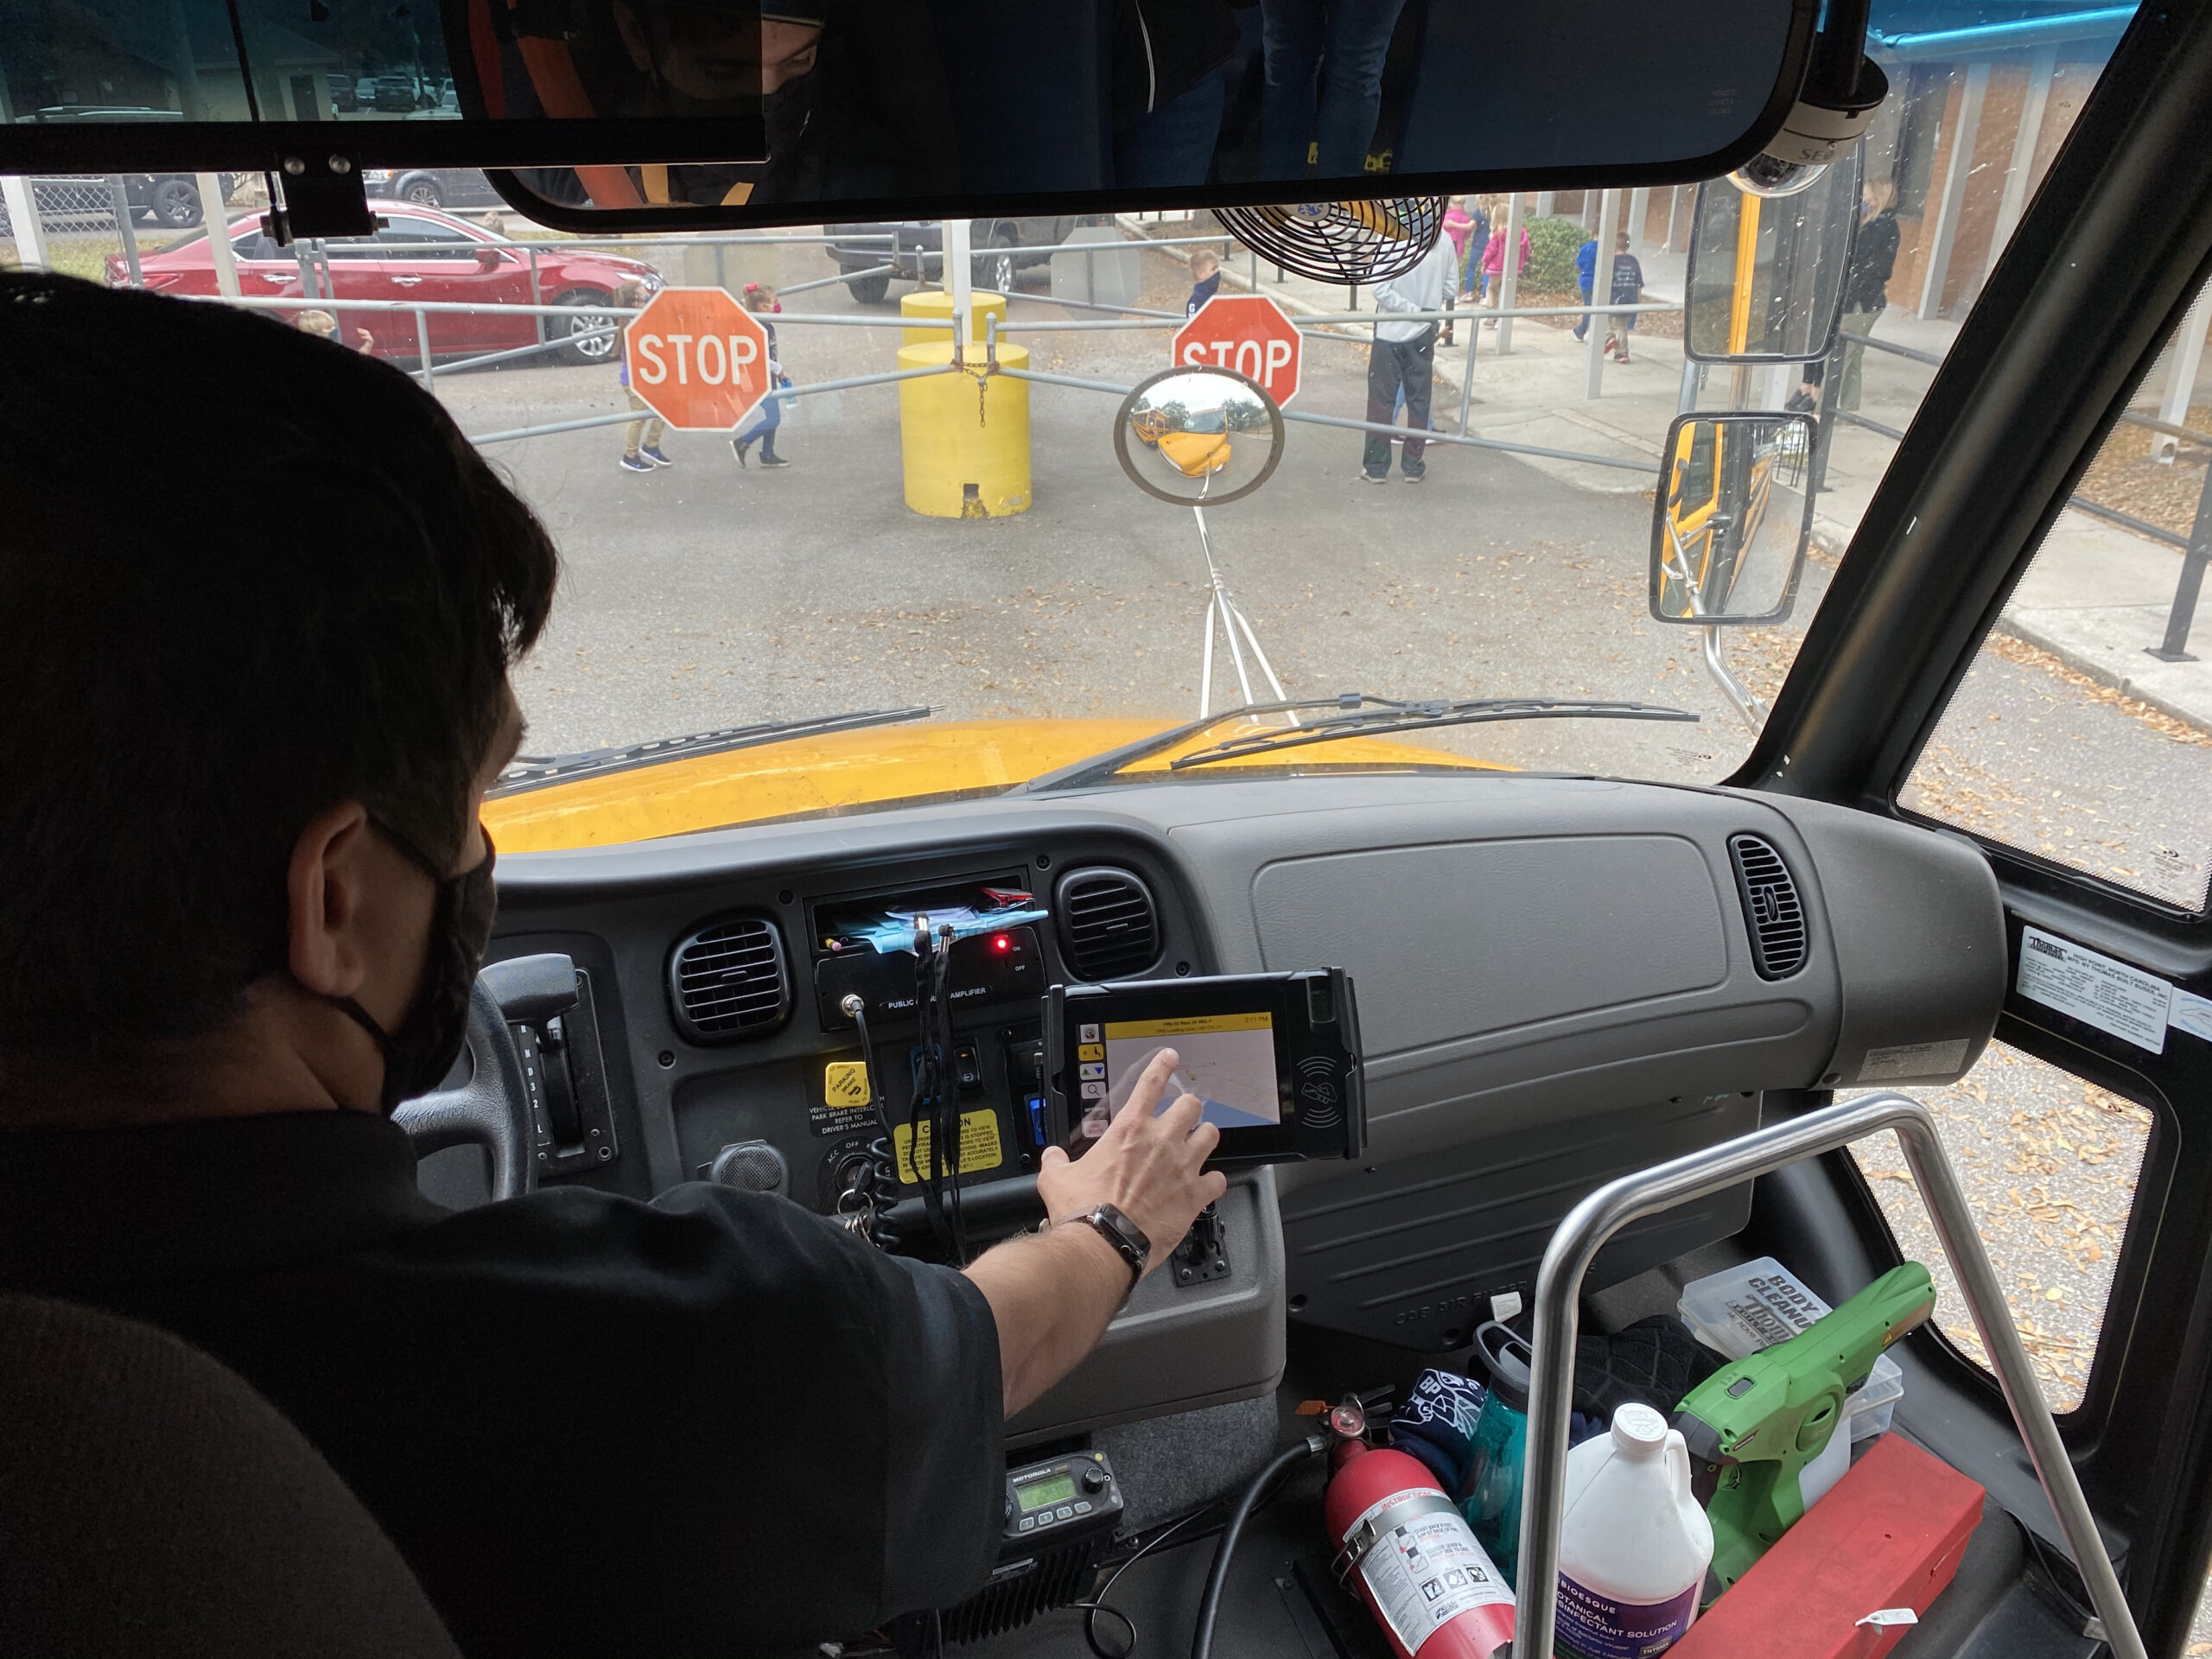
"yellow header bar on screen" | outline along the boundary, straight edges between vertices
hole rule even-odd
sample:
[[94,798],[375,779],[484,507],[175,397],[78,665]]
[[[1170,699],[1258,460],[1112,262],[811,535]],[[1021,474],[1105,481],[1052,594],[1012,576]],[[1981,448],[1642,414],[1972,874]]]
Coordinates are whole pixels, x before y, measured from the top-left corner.
[[1109,1040],[1207,1034],[1233,1032],[1272,1030],[1272,1014],[1264,1013],[1193,1015],[1153,1020],[1109,1022],[1103,1026],[1103,1036]]

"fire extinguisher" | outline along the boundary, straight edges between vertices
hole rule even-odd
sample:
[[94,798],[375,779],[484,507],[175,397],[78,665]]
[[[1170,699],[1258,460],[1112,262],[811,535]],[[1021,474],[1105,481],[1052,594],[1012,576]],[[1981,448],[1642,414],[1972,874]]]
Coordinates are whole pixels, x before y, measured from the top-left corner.
[[1333,1471],[1325,1497],[1325,1515],[1341,1581],[1357,1581],[1358,1593],[1387,1633],[1398,1659],[1489,1659],[1513,1639],[1516,1603],[1512,1591],[1476,1540],[1456,1505],[1418,1459],[1396,1450],[1370,1447],[1364,1442],[1364,1416],[1355,1401],[1332,1409],[1328,1425],[1338,1438],[1330,1452]]

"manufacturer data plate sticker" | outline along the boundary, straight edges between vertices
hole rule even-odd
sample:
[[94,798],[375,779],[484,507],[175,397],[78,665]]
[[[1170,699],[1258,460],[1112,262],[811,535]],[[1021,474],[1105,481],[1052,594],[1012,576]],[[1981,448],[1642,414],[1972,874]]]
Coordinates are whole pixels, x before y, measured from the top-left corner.
[[2024,928],[2017,986],[2019,994],[2156,1054],[2163,1053],[2173,989],[2170,982],[2036,928]]
[[[1486,1605],[1501,1608],[1502,1635],[1510,1637],[1514,1597],[1458,1514],[1433,1513],[1414,1516],[1378,1540],[1358,1569],[1404,1651],[1414,1654],[1441,1627],[1463,1612]],[[1355,1526],[1411,1494],[1400,1492],[1373,1507]]]

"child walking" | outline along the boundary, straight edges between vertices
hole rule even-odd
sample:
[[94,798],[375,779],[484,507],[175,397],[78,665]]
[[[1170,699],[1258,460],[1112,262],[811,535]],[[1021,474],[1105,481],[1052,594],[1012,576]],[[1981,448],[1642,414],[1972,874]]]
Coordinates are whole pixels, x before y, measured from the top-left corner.
[[[640,415],[626,426],[625,448],[620,464],[624,470],[634,473],[648,473],[673,463],[659,448],[664,431],[664,422],[651,413],[650,407],[632,386],[625,343],[620,354],[619,378],[631,408]],[[643,306],[647,297],[641,282],[628,278],[617,289],[617,305],[633,310]]]
[[[782,418],[781,400],[774,395],[775,390],[792,384],[780,365],[775,327],[764,321],[762,324],[767,338],[769,395],[760,404],[754,425],[732,438],[732,450],[742,467],[748,464],[748,452],[756,442],[760,445],[760,464],[765,468],[780,468],[791,464],[775,452],[775,437]],[[762,317],[781,311],[774,287],[763,283],[747,283],[743,300],[749,310]]]

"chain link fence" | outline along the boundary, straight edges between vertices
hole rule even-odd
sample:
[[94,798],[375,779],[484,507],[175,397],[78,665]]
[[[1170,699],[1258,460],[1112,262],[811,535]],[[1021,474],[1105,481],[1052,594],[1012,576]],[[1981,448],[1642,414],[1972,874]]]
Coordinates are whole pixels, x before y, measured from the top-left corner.
[[[37,218],[45,264],[54,270],[94,281],[106,281],[111,257],[127,282],[136,257],[161,251],[187,237],[199,234],[207,210],[198,180],[189,175],[44,175],[23,181]],[[23,194],[21,191],[0,192],[0,266],[20,266],[29,262],[12,216]],[[219,212],[232,213],[261,200],[259,181],[226,174],[216,181],[226,197]]]

